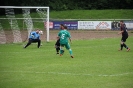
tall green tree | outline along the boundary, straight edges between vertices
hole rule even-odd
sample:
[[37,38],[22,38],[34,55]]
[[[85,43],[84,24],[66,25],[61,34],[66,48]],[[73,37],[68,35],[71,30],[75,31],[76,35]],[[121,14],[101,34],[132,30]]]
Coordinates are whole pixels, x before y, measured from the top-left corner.
[[132,6],[133,0],[0,0],[0,5],[3,6],[49,6],[51,10],[55,10],[59,11],[63,10],[67,10],[82,9],[88,10],[93,9],[133,9],[133,4]]

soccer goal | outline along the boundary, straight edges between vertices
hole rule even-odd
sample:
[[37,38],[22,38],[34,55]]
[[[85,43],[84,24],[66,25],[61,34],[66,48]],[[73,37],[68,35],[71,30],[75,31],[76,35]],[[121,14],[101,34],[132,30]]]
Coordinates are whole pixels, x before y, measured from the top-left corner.
[[[27,39],[30,32],[36,29],[39,29],[45,32],[46,31],[45,35],[47,43],[48,41],[49,43],[49,7],[30,6],[0,6],[0,12],[1,10],[0,19],[0,44],[12,42],[15,43],[19,43],[25,41]],[[44,37],[43,39],[45,39]]]

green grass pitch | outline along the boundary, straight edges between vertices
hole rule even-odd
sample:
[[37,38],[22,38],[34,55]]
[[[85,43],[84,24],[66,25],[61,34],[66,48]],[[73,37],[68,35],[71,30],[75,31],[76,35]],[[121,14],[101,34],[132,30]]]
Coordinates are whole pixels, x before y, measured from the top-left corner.
[[42,47],[38,49],[36,45],[37,44],[32,44],[32,45],[25,49],[22,48],[24,44],[4,44],[0,45],[0,88],[133,88],[133,37],[129,37],[127,40],[126,44],[131,48],[131,52],[126,52],[126,49],[123,49],[123,51],[118,51],[120,38],[108,38],[102,39],[80,40],[73,40],[72,42],[71,47],[73,51],[74,59],[70,58],[68,51],[66,49],[63,56],[56,55],[55,49],[54,46],[55,41],[52,41],[48,43],[44,42]]

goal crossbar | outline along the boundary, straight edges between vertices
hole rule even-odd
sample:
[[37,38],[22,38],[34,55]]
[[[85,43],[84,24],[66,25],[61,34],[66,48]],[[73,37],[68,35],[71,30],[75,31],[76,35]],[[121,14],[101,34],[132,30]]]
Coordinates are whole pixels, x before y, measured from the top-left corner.
[[0,8],[11,8],[16,9],[14,8],[19,9],[38,9],[39,8],[44,9],[42,8],[47,9],[47,16],[46,14],[47,17],[46,22],[47,22],[46,26],[47,36],[47,42],[49,42],[49,7],[47,5],[46,7],[40,6],[0,6]]
[[48,8],[49,10],[49,7],[45,7],[35,6],[0,6],[0,8],[21,8],[19,9],[24,8],[35,8],[33,9],[38,8]]

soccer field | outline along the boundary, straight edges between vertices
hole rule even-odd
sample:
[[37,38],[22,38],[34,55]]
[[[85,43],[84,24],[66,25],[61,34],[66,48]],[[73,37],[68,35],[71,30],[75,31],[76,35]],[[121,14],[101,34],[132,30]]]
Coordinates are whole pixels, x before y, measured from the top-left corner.
[[23,49],[23,43],[21,44],[4,44],[0,45],[0,88],[133,88],[133,50],[132,52],[133,46],[133,37],[129,37],[131,38],[128,38],[126,43],[131,49],[128,53],[124,47],[123,51],[118,51],[120,38],[109,38],[101,39],[79,40],[73,40],[71,46],[71,47],[73,51],[74,58],[72,59],[69,55],[68,51],[66,49],[63,56],[56,55],[55,49],[54,47],[55,41],[52,41],[48,43],[44,42],[42,47],[38,49],[36,44],[32,44],[32,45],[25,49]]

